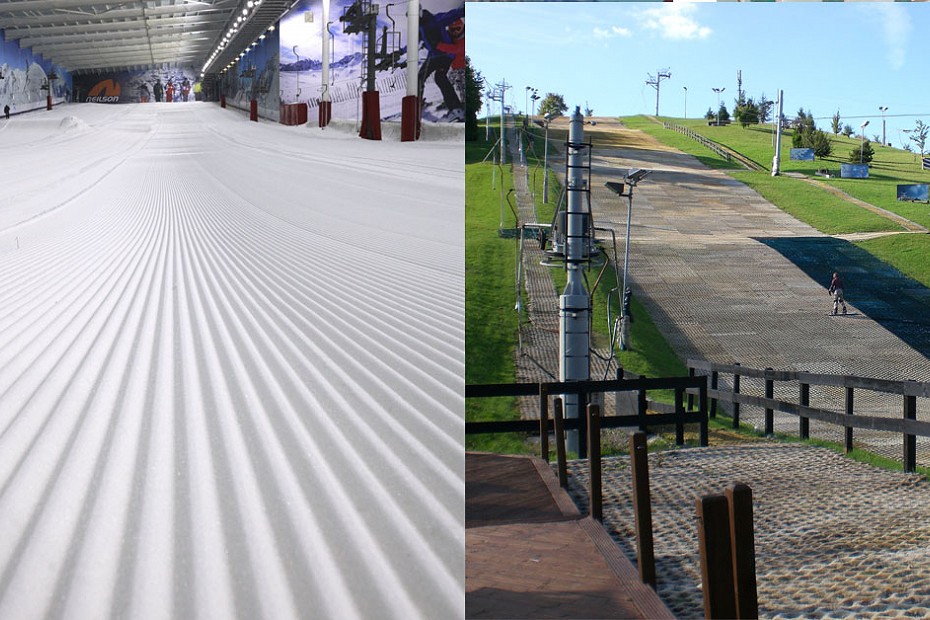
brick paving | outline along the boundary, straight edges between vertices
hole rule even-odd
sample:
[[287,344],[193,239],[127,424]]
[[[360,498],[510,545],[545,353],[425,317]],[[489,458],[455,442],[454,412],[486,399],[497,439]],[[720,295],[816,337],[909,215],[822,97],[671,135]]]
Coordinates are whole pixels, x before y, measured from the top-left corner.
[[673,618],[652,589],[640,582],[638,572],[613,543],[599,523],[581,516],[544,462],[534,458],[468,453],[466,459],[466,618],[603,618]]

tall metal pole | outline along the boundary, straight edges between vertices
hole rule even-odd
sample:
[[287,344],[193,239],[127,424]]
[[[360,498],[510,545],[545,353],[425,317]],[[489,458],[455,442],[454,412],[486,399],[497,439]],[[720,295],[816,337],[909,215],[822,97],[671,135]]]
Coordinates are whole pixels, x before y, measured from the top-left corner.
[[883,146],[887,145],[886,136],[885,113],[889,108],[886,106],[880,106],[880,110],[882,114],[882,144]]
[[548,179],[548,132],[551,119],[547,118],[546,121],[544,155],[544,203],[548,205],[548,186],[549,188]]
[[688,89],[685,85],[685,87],[683,87],[684,93],[684,118],[687,119],[687,97]]
[[716,125],[719,126],[720,124],[720,93],[725,92],[725,87],[717,88],[712,86],[712,90],[717,94],[717,100],[718,106],[717,104]]
[[783,110],[783,90],[778,90],[778,100],[776,116],[776,123],[777,127],[776,131],[775,150],[772,169],[772,176],[778,176],[780,172],[780,155],[781,133],[781,121]]
[[[589,334],[590,302],[584,283],[582,270],[585,258],[587,229],[585,222],[584,191],[585,187],[584,168],[584,140],[583,117],[577,106],[570,123],[569,143],[567,163],[568,170],[567,205],[566,261],[567,283],[560,299],[560,381],[581,381],[590,379]],[[565,418],[580,418],[583,414],[580,395],[574,394],[564,396]],[[578,431],[570,431],[568,438],[568,448],[577,452],[579,444]]]

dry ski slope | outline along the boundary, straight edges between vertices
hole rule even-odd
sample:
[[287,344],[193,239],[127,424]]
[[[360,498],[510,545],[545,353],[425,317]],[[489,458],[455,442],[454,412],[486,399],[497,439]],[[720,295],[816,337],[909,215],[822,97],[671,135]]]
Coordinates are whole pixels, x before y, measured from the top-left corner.
[[247,121],[241,113],[204,103],[119,106],[70,105],[0,121],[4,189],[0,211],[0,617],[265,618],[449,618],[463,614],[464,182],[460,143],[370,143],[345,134]]

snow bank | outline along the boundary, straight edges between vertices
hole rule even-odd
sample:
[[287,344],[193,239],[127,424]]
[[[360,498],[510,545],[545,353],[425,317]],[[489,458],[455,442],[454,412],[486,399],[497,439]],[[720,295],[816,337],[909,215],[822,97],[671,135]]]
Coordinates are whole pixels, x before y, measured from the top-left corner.
[[455,142],[370,142],[347,135],[251,121],[209,103],[111,106],[73,105],[21,117],[7,126],[0,146],[6,190],[0,201],[0,515],[0,618],[74,617],[455,618],[464,614],[464,176],[461,145]]

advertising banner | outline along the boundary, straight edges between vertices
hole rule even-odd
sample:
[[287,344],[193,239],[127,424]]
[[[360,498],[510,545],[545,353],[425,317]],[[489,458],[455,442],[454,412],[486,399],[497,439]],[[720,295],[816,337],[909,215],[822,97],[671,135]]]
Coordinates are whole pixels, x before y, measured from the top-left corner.
[[5,40],[0,29],[0,72],[4,76],[0,83],[0,111],[8,107],[12,114],[46,107],[50,95],[53,105],[68,101],[72,85],[72,77],[69,73],[47,61],[40,54],[35,54],[28,48],[22,49],[17,42]]
[[151,69],[135,71],[109,72],[74,77],[74,90],[78,101],[90,103],[173,103],[185,101],[194,101],[196,97],[196,74],[194,68],[173,68],[169,69]]

